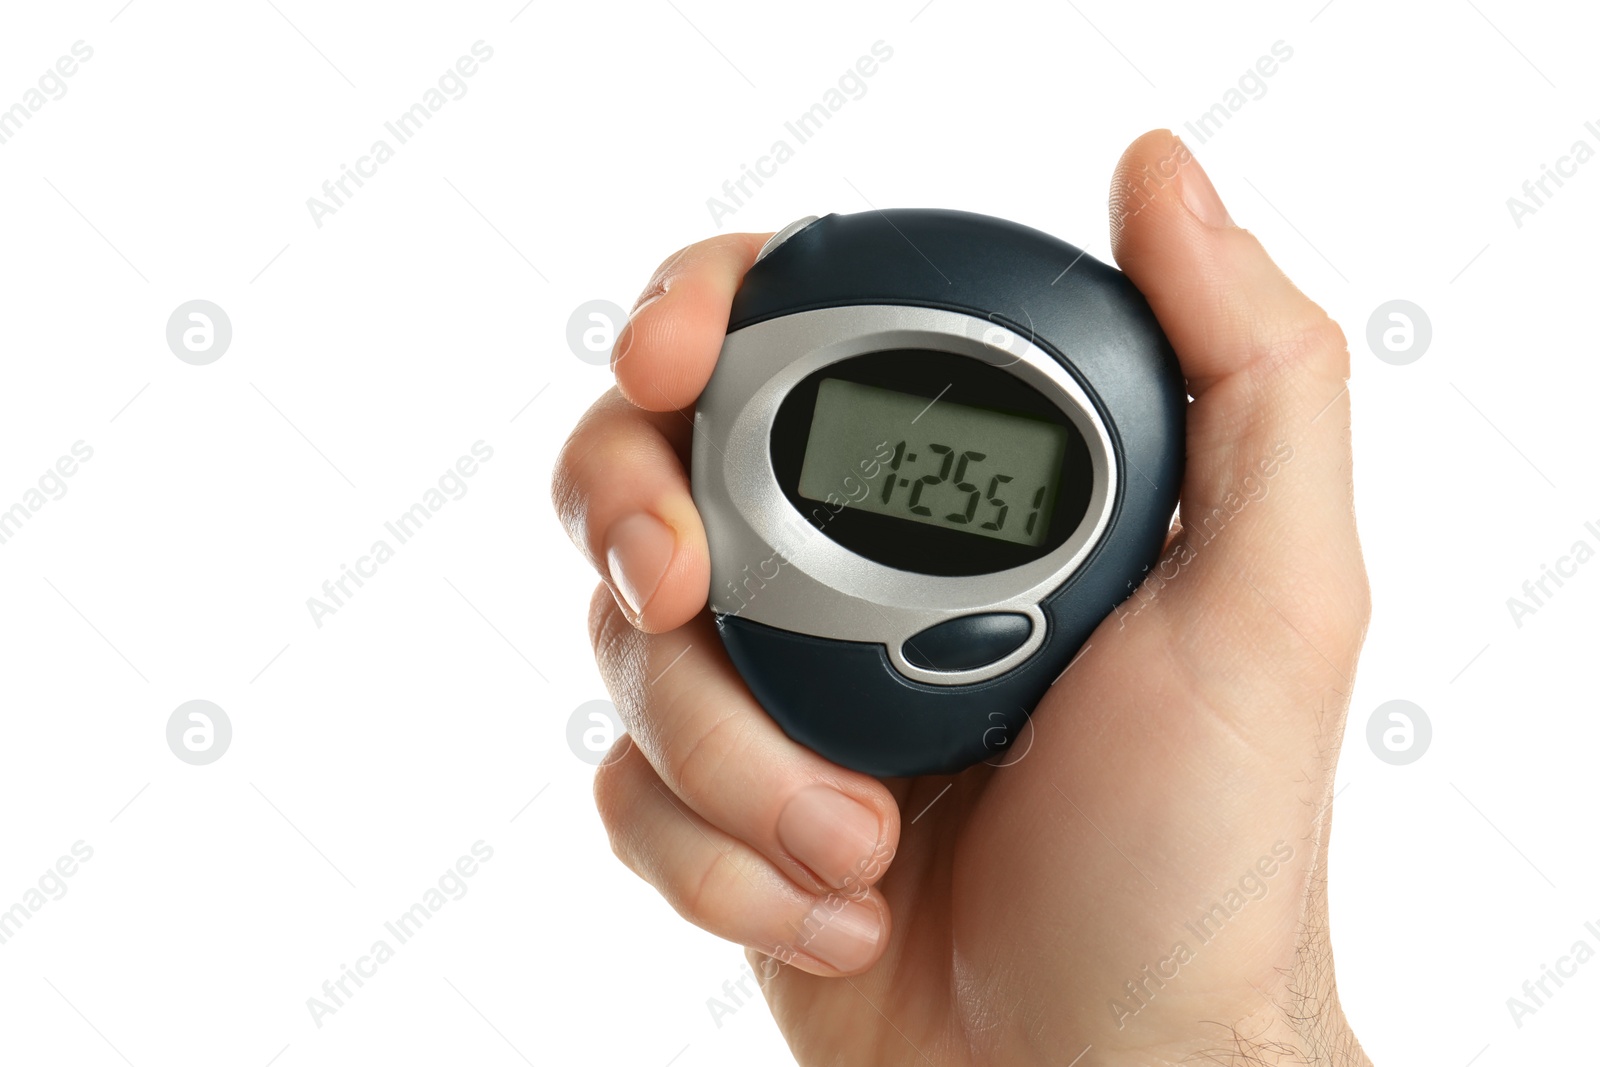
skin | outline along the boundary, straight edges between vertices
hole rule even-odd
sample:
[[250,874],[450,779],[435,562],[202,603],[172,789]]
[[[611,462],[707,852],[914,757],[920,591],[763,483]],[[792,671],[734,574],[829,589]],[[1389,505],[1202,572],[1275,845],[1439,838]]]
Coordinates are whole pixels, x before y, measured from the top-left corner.
[[[1044,698],[1007,767],[979,766],[956,776],[880,781],[835,766],[789,740],[755,703],[725,656],[707,611],[708,551],[686,478],[693,404],[718,358],[731,297],[767,234],[725,234],[678,252],[656,272],[616,347],[616,386],[583,417],[559,458],[552,493],[563,523],[602,576],[588,620],[601,671],[629,729],[597,773],[594,793],[617,855],[695,925],[744,945],[774,1015],[800,1064],[1068,1065],[1246,1064],[1368,1064],[1339,1009],[1328,933],[1325,866],[1335,764],[1370,604],[1352,506],[1348,356],[1342,331],[1277,269],[1255,238],[1228,217],[1200,166],[1168,131],[1151,131],[1129,146],[1113,176],[1109,213],[1115,260],[1147,297],[1178,354],[1192,396],[1180,514],[1156,579],[1100,626],[1079,658]],[[846,844],[808,868],[779,843],[778,820],[793,795],[820,786],[867,804],[882,824],[875,849]],[[635,612],[606,558],[612,528],[637,511],[656,516],[674,535],[664,577]],[[883,936],[843,974],[806,951],[847,896],[877,912]],[[1226,909],[1200,937],[1196,925],[1218,901]]]

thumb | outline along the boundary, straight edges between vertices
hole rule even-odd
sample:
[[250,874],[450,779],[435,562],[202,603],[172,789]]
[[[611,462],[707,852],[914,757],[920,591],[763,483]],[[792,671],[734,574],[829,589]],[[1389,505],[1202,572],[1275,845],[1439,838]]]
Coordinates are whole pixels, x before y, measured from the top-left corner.
[[1148,300],[1177,353],[1193,400],[1188,414],[1187,467],[1180,503],[1182,570],[1196,577],[1177,582],[1172,597],[1179,606],[1225,611],[1250,626],[1290,627],[1341,675],[1349,673],[1369,606],[1352,507],[1347,348],[1342,330],[1282,274],[1253,235],[1235,224],[1206,174],[1185,145],[1168,131],[1151,131],[1130,145],[1116,169],[1111,192],[1111,227],[1115,259]]

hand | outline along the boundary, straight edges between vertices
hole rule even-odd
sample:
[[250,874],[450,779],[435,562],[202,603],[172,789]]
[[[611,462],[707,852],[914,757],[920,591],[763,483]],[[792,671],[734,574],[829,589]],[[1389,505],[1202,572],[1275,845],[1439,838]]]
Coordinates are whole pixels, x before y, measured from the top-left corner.
[[595,796],[617,855],[693,923],[742,945],[800,1064],[1068,1064],[1093,1065],[1203,1063],[1367,1064],[1338,1007],[1328,934],[1325,867],[1333,773],[1370,601],[1352,511],[1347,348],[1341,330],[1282,275],[1248,231],[1235,227],[1200,166],[1169,132],[1150,132],[1129,147],[1112,180],[1111,229],[1116,261],[1147,297],[1179,356],[1192,398],[1180,516],[1162,562],[1140,590],[1098,628],[1076,662],[1043,699],[1010,767],[979,766],[956,776],[880,781],[835,766],[788,739],[754,701],[724,654],[708,611],[708,550],[686,477],[693,404],[715,365],[734,292],[766,235],[728,234],[685,249],[661,266],[617,343],[616,388],[586,413],[557,461],[553,498],[574,540],[603,576],[589,619],[599,665],[628,729],[596,775]]

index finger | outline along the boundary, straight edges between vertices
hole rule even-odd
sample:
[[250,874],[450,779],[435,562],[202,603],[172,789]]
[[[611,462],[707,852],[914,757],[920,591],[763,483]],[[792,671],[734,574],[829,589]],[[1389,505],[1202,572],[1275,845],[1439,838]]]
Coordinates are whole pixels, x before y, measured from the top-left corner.
[[770,234],[736,233],[717,236],[682,249],[657,267],[614,346],[613,368],[620,392],[637,407],[653,411],[681,410],[692,405],[708,381],[723,343],[734,293]]

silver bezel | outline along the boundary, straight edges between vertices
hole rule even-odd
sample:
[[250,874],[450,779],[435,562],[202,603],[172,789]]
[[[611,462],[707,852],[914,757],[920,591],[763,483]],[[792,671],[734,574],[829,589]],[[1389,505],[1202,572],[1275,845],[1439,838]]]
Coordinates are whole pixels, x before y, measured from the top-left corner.
[[[838,640],[883,643],[895,668],[908,678],[932,684],[971,684],[1002,674],[1037,651],[1046,630],[1039,601],[1076,571],[1107,528],[1119,478],[1110,436],[1084,390],[1055,359],[1021,336],[978,317],[945,310],[889,305],[861,305],[796,312],[729,333],[695,414],[692,465],[693,494],[706,528],[711,564],[712,610],[794,632]],[[864,558],[834,542],[799,514],[782,492],[771,465],[769,443],[774,417],[789,390],[822,366],[871,352],[903,348],[930,348],[969,356],[1012,371],[1054,402],[1082,433],[1091,457],[1094,480],[1088,513],[1066,541],[1044,557],[1005,571],[973,576],[933,576],[898,570]],[[921,669],[904,660],[904,640],[937,623],[978,612],[1019,612],[1033,619],[1033,631],[1024,645],[1003,659],[972,671],[945,672]]]

